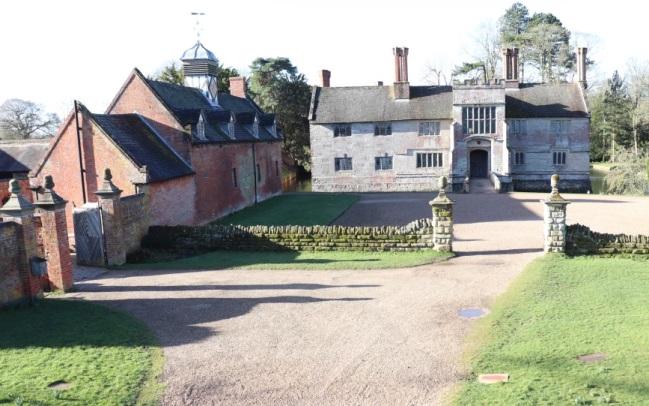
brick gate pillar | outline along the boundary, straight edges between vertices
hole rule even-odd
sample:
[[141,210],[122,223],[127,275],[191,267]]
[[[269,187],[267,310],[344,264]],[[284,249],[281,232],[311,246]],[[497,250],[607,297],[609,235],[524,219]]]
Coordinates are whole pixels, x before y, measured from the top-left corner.
[[559,181],[559,175],[555,174],[551,177],[552,193],[545,199],[540,201],[544,204],[544,250],[546,253],[550,252],[561,253],[565,252],[566,238],[566,219],[567,205],[571,203],[564,199],[559,193],[558,187]]
[[43,245],[47,262],[47,272],[51,289],[67,292],[73,287],[73,272],[70,253],[65,207],[68,202],[56,194],[53,189],[54,183],[51,176],[47,175],[45,178],[43,195],[34,203],[40,209],[42,224],[42,233]]
[[452,211],[454,202],[446,196],[447,179],[443,176],[439,178],[438,185],[439,193],[437,197],[429,203],[432,207],[433,221],[433,235],[434,249],[438,251],[452,252],[453,226]]
[[39,263],[36,230],[33,217],[36,207],[24,199],[21,195],[21,189],[17,180],[13,178],[10,182],[11,197],[7,202],[0,210],[5,221],[11,221],[16,223],[17,241],[19,248],[19,272],[23,290],[23,296],[31,300],[35,298],[41,298],[43,295],[41,284],[40,275],[36,271],[32,273],[32,265]]
[[120,195],[122,191],[111,182],[112,176],[110,169],[106,168],[104,172],[104,182],[101,188],[94,193],[98,196],[98,201],[101,211],[104,234],[106,252],[107,266],[120,265],[126,263],[126,252],[124,238],[124,231],[123,218]]

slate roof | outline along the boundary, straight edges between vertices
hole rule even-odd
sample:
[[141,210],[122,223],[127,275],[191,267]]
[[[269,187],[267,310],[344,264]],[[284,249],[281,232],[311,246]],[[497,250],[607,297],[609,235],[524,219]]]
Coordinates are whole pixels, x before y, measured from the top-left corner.
[[194,172],[189,165],[174,152],[142,117],[137,114],[93,114],[92,118],[99,126],[138,167],[147,166],[150,182],[156,182],[193,174]]
[[575,83],[563,83],[559,84],[521,84],[519,91],[506,91],[506,114],[507,118],[585,118],[589,116],[588,109],[586,105],[580,85]]
[[[310,120],[318,124],[337,123],[352,123],[413,120],[452,119],[453,98],[451,86],[410,86],[410,100],[394,100],[392,86],[372,86],[370,87],[334,87],[316,88],[313,95]],[[579,84],[564,83],[562,84],[521,84],[519,90],[506,90],[506,118],[577,118],[590,116]]]
[[17,173],[28,172],[34,168],[49,146],[51,139],[33,139],[29,140],[4,141],[0,142],[0,172],[7,173]]
[[350,123],[434,119],[452,119],[452,86],[410,86],[410,100],[394,100],[392,86],[364,86],[362,87],[334,87],[316,88],[313,96],[311,116],[312,121],[319,124],[332,123]]
[[[183,128],[188,125],[196,126],[202,113],[205,126],[205,141],[214,142],[234,142],[241,141],[274,140],[281,139],[281,134],[273,135],[272,130],[275,118],[274,114],[264,114],[258,106],[249,98],[242,98],[223,93],[218,94],[218,107],[212,106],[199,90],[195,88],[172,84],[143,78],[160,99],[178,119]],[[255,116],[259,116],[259,137],[254,137],[252,129],[252,125]],[[228,130],[228,125],[234,116],[234,138],[230,137]],[[197,143],[202,140],[196,139]]]

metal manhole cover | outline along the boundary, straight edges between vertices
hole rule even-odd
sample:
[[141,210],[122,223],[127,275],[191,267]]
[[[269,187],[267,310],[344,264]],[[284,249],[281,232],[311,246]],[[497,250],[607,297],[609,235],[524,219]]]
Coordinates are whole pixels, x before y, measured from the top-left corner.
[[474,309],[464,309],[459,311],[458,314],[460,317],[467,318],[478,318],[483,316],[487,314],[487,311],[484,309],[472,308]]

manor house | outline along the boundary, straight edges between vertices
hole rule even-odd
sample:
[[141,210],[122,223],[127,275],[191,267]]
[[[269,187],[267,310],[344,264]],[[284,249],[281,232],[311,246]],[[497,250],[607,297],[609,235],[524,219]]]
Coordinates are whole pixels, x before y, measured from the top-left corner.
[[410,86],[408,79],[407,47],[393,49],[395,60],[395,82],[391,85],[347,87],[330,87],[330,71],[322,70],[322,85],[314,88],[309,116],[312,157],[312,189],[321,192],[431,191],[437,188],[437,179],[444,174],[455,192],[460,191],[469,178],[489,178],[498,191],[550,191],[549,179],[554,172],[560,175],[562,192],[587,192],[591,189],[589,176],[590,116],[585,98],[586,78],[585,66],[586,48],[577,48],[578,62],[577,83],[537,84],[520,83],[518,79],[518,49],[503,49],[503,78],[487,81],[455,81],[452,86]]

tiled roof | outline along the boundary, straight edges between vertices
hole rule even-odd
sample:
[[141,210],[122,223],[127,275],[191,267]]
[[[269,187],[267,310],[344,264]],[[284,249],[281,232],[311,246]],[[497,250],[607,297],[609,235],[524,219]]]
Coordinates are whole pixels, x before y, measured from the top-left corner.
[[34,168],[47,149],[52,138],[47,139],[33,139],[27,140],[5,141],[0,142],[0,172],[9,172],[13,173],[28,172]]
[[[276,116],[272,114],[264,114],[250,98],[242,98],[222,93],[218,94],[218,107],[213,107],[201,93],[198,89],[169,83],[145,79],[151,88],[178,119],[183,126],[191,125],[195,127],[202,112],[205,125],[205,140],[196,137],[195,141],[224,142],[266,140],[274,140],[281,139],[281,136],[276,137],[267,129],[262,129],[262,126],[272,127]],[[248,128],[245,124],[253,124],[255,115],[258,115],[261,124],[259,128],[259,137],[253,137],[252,127]],[[232,112],[235,116],[234,129],[234,138],[229,136],[228,127]]]
[[560,84],[522,84],[519,90],[510,90],[506,91],[506,117],[511,118],[569,118],[588,117],[589,113],[579,84],[567,83]]
[[160,181],[193,174],[191,167],[174,152],[152,128],[146,123],[144,118],[136,114],[97,114],[91,116],[100,127],[138,167],[147,166],[150,182]]
[[347,123],[435,119],[452,119],[452,86],[410,86],[410,100],[394,100],[392,86],[365,86],[363,87],[334,87],[316,88],[311,115],[313,121],[317,123]]

